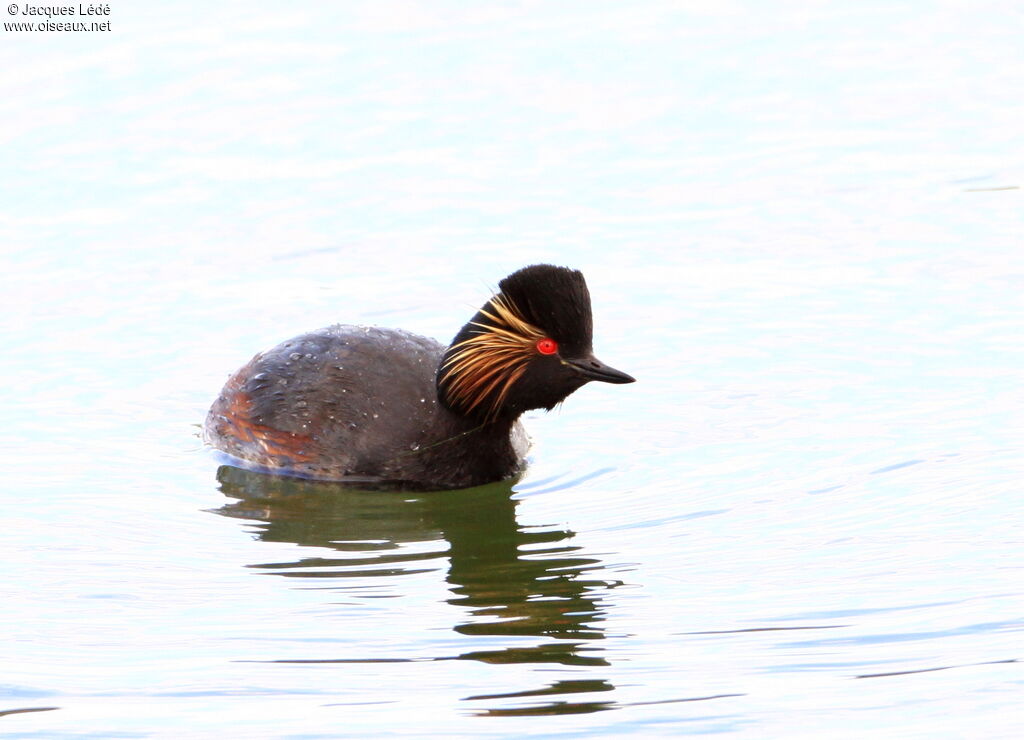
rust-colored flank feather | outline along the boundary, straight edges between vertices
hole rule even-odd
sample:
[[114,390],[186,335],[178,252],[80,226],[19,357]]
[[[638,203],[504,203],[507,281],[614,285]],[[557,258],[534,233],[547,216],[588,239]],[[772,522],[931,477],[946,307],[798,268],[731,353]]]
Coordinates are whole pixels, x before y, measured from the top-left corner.
[[523,375],[532,356],[537,342],[546,337],[545,333],[525,320],[503,295],[497,294],[479,313],[491,323],[471,322],[480,329],[468,338],[452,346],[448,359],[441,367],[445,371],[447,395],[451,403],[469,413],[485,409],[485,417],[490,420],[496,417],[515,382]]
[[306,450],[310,441],[309,437],[269,427],[259,423],[253,417],[251,396],[242,389],[243,375],[241,371],[229,379],[221,396],[214,405],[215,416],[214,430],[220,437],[224,445],[223,449],[244,459],[266,462],[270,466],[286,465],[290,462],[305,462],[313,459]]

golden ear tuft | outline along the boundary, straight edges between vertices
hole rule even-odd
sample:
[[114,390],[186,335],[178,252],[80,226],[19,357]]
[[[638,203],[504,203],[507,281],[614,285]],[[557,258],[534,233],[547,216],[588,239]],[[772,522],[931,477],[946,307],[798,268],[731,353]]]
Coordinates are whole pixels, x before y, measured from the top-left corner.
[[450,347],[447,359],[441,367],[447,397],[451,405],[469,414],[485,408],[488,422],[497,416],[513,385],[521,377],[534,354],[533,349],[538,341],[545,338],[544,332],[526,321],[501,293],[491,299],[479,313],[484,320],[471,322],[477,328],[471,336]]

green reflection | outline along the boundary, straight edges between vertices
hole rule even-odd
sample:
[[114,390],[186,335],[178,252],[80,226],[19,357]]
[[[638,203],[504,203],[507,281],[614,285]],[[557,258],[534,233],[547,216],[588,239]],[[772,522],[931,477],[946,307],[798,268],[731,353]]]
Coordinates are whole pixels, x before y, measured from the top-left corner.
[[[346,485],[271,476],[223,465],[216,474],[223,494],[236,500],[220,508],[217,513],[258,523],[257,535],[261,540],[313,546],[337,553],[279,563],[258,563],[249,567],[288,577],[327,579],[353,577],[387,579],[392,594],[399,574],[447,568],[446,580],[452,596],[447,601],[461,610],[452,630],[465,635],[543,637],[537,645],[480,650],[432,659],[470,659],[494,664],[522,663],[607,666],[597,642],[603,639],[601,599],[620,582],[595,578],[603,566],[599,560],[580,554],[581,547],[569,544],[575,534],[565,529],[521,526],[516,520],[517,501],[512,498],[512,480],[471,489],[436,492],[362,490]],[[609,691],[607,682],[596,681],[592,685]],[[557,688],[543,690],[537,694],[563,693]]]

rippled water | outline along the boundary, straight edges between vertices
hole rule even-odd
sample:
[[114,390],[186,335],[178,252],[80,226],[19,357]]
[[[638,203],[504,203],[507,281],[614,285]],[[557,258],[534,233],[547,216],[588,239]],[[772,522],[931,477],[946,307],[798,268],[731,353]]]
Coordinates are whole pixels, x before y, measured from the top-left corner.
[[[712,733],[749,737],[1018,737],[1024,729],[1024,571],[1021,371],[1024,367],[1023,51],[1021,10],[1013,3],[844,4],[514,3],[380,3],[330,9],[112,3],[110,34],[3,34],[0,93],[0,220],[4,411],[0,733],[7,737],[659,736]],[[393,494],[266,477],[221,466],[199,442],[198,425],[229,371],[283,338],[338,321],[392,325],[448,340],[505,273],[537,260],[581,267],[594,294],[597,355],[639,378],[633,386],[584,387],[553,414],[530,413],[531,465],[522,479],[464,491]]]

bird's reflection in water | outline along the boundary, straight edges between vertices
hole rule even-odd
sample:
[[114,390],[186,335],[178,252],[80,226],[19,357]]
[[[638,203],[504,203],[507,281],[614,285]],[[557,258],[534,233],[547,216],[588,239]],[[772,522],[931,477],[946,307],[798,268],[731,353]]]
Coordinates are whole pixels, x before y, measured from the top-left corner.
[[[603,639],[601,599],[619,582],[599,579],[600,560],[580,554],[580,547],[569,544],[574,535],[569,530],[522,526],[517,521],[511,481],[469,489],[439,492],[361,490],[345,485],[271,476],[222,465],[216,473],[222,493],[235,500],[217,510],[218,514],[260,522],[258,535],[261,540],[319,547],[346,553],[343,557],[303,558],[294,562],[257,564],[252,567],[290,577],[386,577],[428,568],[427,562],[448,559],[449,603],[465,610],[452,629],[464,635],[541,637],[536,645],[474,651],[434,659],[465,659],[494,663],[544,663],[577,666],[608,666],[596,642]],[[613,687],[604,680],[558,681],[544,688],[509,694],[467,697],[473,700],[611,691]],[[523,713],[566,713],[614,708],[614,702],[557,703],[523,708]],[[516,713],[515,709],[499,709],[484,713]]]

